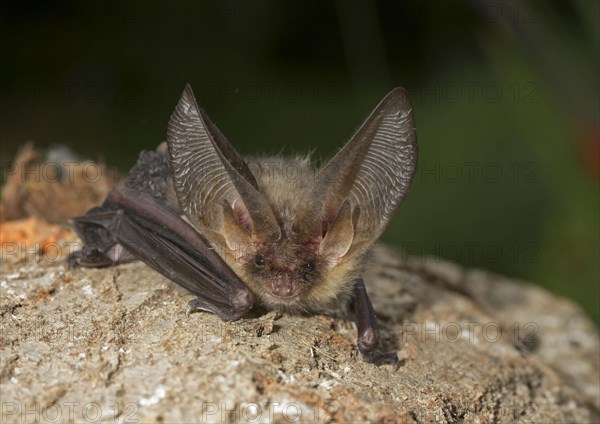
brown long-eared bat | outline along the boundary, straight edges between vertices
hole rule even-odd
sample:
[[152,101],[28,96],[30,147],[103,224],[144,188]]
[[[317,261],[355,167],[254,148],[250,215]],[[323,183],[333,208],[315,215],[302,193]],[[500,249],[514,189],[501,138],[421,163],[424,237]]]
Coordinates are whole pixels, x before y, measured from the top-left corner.
[[365,360],[373,362],[379,341],[379,332],[374,311],[361,278],[370,248],[379,237],[409,188],[417,164],[417,143],[412,111],[404,89],[396,88],[384,98],[350,140],[333,158],[318,169],[312,166],[308,158],[242,157],[197,104],[190,87],[186,86],[168,125],[167,140],[154,151],[143,151],[126,180],[111,191],[102,205],[70,221],[85,245],[68,259],[75,266],[98,267],[114,265],[132,260],[140,260],[199,297],[190,302],[190,308],[212,312],[225,321],[239,320],[254,306],[297,313],[325,312],[341,304],[353,306],[358,332],[358,347]]

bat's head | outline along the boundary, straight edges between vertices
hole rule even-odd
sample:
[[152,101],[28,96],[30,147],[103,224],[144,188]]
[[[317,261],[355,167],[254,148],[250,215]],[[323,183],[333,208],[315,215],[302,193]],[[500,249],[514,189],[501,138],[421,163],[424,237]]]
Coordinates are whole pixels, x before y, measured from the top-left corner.
[[331,306],[350,292],[353,280],[360,277],[368,250],[381,234],[407,191],[416,167],[417,147],[411,109],[403,89],[395,89],[386,96],[345,146],[321,168],[313,169],[307,159],[259,158],[243,159],[196,103],[188,85],[170,121],[167,140],[175,190],[181,207],[187,218],[212,244],[233,270],[267,307],[295,311],[320,310]]
[[[366,244],[353,246],[355,228],[358,222],[358,208],[352,210],[348,201],[333,215],[327,214],[319,216],[313,213],[314,205],[310,205],[309,199],[314,198],[318,172],[312,168],[307,160],[293,160],[276,157],[264,158],[249,158],[249,162],[255,170],[257,184],[273,213],[279,232],[278,237],[266,238],[253,223],[247,208],[238,202],[222,206],[221,214],[217,213],[217,219],[222,219],[218,227],[217,236],[212,235],[212,240],[225,247],[222,254],[230,266],[266,306],[293,311],[322,310],[340,301],[352,288],[352,281],[360,276]],[[296,168],[297,178],[285,178],[279,171]],[[211,237],[212,231],[204,231]],[[270,172],[265,172],[271,166]]]

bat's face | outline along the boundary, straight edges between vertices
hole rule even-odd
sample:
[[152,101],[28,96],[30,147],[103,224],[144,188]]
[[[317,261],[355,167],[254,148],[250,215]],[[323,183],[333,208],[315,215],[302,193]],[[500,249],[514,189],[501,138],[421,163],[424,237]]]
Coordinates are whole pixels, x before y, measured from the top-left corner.
[[312,245],[299,244],[288,241],[287,242],[260,245],[251,253],[241,258],[241,263],[244,269],[243,274],[246,278],[247,283],[265,304],[287,308],[302,307],[303,299],[312,291],[322,283],[323,277],[327,272],[327,264]]
[[[307,159],[290,160],[277,157],[257,159],[253,171],[205,114],[198,108],[190,90],[185,91],[170,122],[167,140],[174,187],[182,211],[203,236],[208,239],[228,265],[252,291],[261,303],[269,307],[293,311],[313,311],[327,308],[349,294],[352,288],[352,280],[360,276],[368,249],[381,234],[407,190],[415,170],[417,153],[411,110],[403,90],[397,88],[386,97],[342,150],[321,168],[313,168]],[[289,169],[291,164],[296,172],[294,178],[279,170]]]
[[262,246],[256,249],[256,253],[246,256],[241,262],[243,269],[239,273],[261,302],[271,309],[277,309],[298,312],[318,311],[331,308],[351,293],[351,282],[361,274],[362,259],[357,256],[350,257],[348,261],[342,262],[325,256],[312,245],[298,244],[286,242],[270,245]]
[[[253,292],[258,302],[269,308],[300,312],[328,309],[351,291],[352,280],[360,275],[363,253],[355,249],[349,254],[354,238],[354,223],[349,205],[321,215],[310,204],[315,195],[313,182],[319,179],[318,169],[312,167],[308,158],[289,159],[278,157],[245,158],[251,166],[256,184],[266,204],[263,208],[272,212],[276,230],[259,231],[247,207],[241,201],[226,202],[216,207],[207,207],[197,221],[203,225],[202,232],[232,269]],[[295,169],[294,176],[276,170]],[[263,234],[277,234],[270,239]]]

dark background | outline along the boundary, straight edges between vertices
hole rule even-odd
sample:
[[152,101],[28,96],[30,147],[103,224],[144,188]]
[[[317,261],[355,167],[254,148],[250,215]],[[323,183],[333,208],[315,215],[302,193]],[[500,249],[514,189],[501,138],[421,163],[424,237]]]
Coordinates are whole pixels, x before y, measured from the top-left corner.
[[599,1],[487,1],[421,0],[377,2],[361,1],[249,1],[140,1],[114,2],[4,1],[0,7],[1,80],[0,150],[3,164],[11,161],[19,146],[31,139],[39,146],[67,145],[82,156],[102,160],[126,172],[141,149],[152,148],[164,139],[167,121],[186,82],[190,82],[200,103],[242,153],[304,152],[313,148],[316,158],[326,158],[343,144],[388,90],[395,86],[407,87],[414,107],[420,146],[420,166],[411,191],[383,238],[411,253],[450,259],[470,267],[481,267],[531,281],[578,301],[598,323],[600,273],[599,182]]

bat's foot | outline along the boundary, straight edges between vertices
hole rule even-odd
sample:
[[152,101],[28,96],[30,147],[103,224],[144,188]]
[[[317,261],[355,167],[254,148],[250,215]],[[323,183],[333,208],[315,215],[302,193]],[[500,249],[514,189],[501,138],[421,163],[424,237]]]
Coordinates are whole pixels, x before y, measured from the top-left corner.
[[208,311],[204,308],[203,307],[204,303],[201,299],[197,298],[193,299],[193,300],[189,301],[186,310],[186,317],[188,317],[193,313],[201,311]]
[[380,338],[379,331],[377,327],[367,327],[359,336],[357,343],[358,348],[365,361],[371,363],[377,363],[377,358],[381,355],[378,355],[378,349]]
[[361,352],[364,361],[378,366],[386,364],[393,365],[397,369],[401,367],[405,362],[404,360],[400,361],[396,352],[382,352],[376,351],[366,354]]
[[235,300],[232,301],[233,305],[226,309],[217,307],[206,300],[199,297],[191,300],[188,304],[186,310],[186,316],[188,316],[192,313],[200,311],[209,312],[215,314],[224,321],[236,321],[246,314],[253,304],[253,299],[252,294],[248,291],[248,296],[244,293],[233,297],[238,300],[237,305]]
[[86,248],[85,250],[72,252],[67,259],[67,263],[70,268],[88,267],[89,268],[102,268],[110,266],[115,264],[115,262],[105,256],[98,249]]
[[396,370],[405,364],[405,360],[399,360],[397,352],[394,351],[390,352],[385,352],[380,349],[364,350],[359,344],[358,348],[364,362],[370,363],[378,366],[387,364],[394,366]]
[[68,267],[71,268],[76,268],[80,267],[79,261],[83,255],[82,251],[77,251],[70,253],[66,261]]

